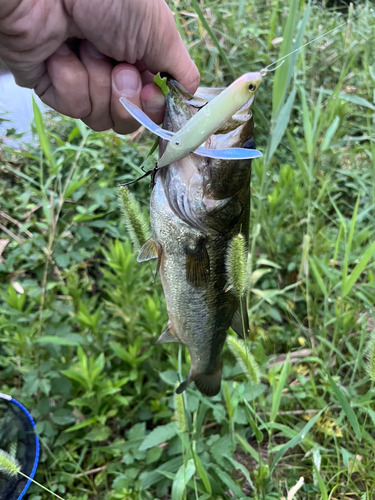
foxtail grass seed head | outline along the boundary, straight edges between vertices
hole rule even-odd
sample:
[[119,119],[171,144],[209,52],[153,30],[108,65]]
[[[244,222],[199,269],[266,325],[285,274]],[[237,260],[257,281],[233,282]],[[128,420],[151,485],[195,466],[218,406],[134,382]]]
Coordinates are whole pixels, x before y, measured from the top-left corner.
[[255,384],[259,383],[260,378],[259,373],[259,368],[252,354],[247,350],[245,345],[243,341],[236,338],[230,335],[227,339],[229,348],[233,354],[244,371],[246,376],[251,383]]
[[8,453],[3,450],[0,449],[0,472],[8,476],[13,476],[17,475],[20,471],[20,465],[18,461]]
[[178,424],[179,430],[181,433],[185,432],[187,429],[186,415],[185,410],[184,403],[183,394],[179,394],[175,393],[175,420],[176,420]]
[[369,342],[367,350],[367,371],[372,381],[375,381],[375,331],[374,329],[372,333],[371,333]]
[[120,187],[119,192],[121,208],[126,228],[129,234],[131,240],[135,248],[138,249],[143,245],[148,238],[148,225],[143,215],[138,203],[127,187]]
[[234,236],[229,245],[226,258],[226,267],[228,280],[231,287],[239,298],[242,298],[246,292],[247,288],[247,263],[245,241],[242,234]]

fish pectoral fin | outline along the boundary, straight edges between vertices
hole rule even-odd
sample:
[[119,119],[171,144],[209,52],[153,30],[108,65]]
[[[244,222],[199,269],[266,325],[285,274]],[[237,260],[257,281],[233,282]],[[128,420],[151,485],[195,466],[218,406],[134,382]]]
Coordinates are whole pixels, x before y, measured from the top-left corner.
[[166,140],[170,141],[175,134],[172,132],[163,129],[156,124],[139,108],[127,99],[124,97],[120,97],[120,101],[123,106],[129,114],[143,126],[154,134]]
[[206,157],[217,159],[237,160],[258,158],[263,156],[263,154],[256,150],[251,150],[244,148],[239,148],[217,149],[207,149],[200,146],[194,151],[194,155],[195,154]]
[[191,248],[186,249],[186,276],[187,280],[192,286],[199,287],[203,285],[208,281],[210,274],[210,262],[209,257],[205,243],[203,239],[198,243],[196,248],[192,250]]
[[180,340],[172,333],[172,329],[170,321],[169,320],[166,327],[159,337],[155,344],[159,344],[176,342],[180,342]]
[[152,238],[149,238],[142,246],[139,251],[137,258],[137,262],[142,262],[150,260],[156,258],[158,258],[159,250],[158,252],[158,247]]
[[[236,311],[234,315],[231,323],[231,327],[240,338],[243,339],[248,338],[249,330],[249,320],[246,301],[246,297],[241,298],[242,306]],[[241,313],[241,308],[242,310],[242,316]]]

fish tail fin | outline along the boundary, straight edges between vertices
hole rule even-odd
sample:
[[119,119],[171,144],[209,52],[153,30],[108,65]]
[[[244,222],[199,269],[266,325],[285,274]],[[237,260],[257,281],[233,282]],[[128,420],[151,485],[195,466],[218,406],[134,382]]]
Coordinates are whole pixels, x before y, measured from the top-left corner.
[[199,374],[194,377],[194,381],[197,388],[201,393],[209,397],[217,395],[219,393],[221,385],[222,365],[220,361],[214,370],[210,372]]

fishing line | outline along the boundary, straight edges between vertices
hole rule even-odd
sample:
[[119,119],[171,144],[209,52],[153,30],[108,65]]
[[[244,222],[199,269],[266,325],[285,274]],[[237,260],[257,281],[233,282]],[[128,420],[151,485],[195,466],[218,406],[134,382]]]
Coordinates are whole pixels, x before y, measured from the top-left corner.
[[0,469],[0,499],[7,500],[21,500],[24,496],[30,485],[35,475],[39,461],[40,447],[39,439],[35,431],[35,423],[29,411],[19,402],[10,396],[5,394],[0,393],[0,451],[3,457],[7,456],[19,466],[20,473],[11,474],[4,465]]
[[[290,56],[295,53],[301,50],[305,47],[311,44],[338,29],[347,24],[347,20],[345,22],[328,31],[303,45],[294,50],[288,54],[284,56],[270,64],[260,71],[260,72],[263,77],[266,73],[270,71],[274,71],[281,66],[282,65],[280,65],[275,68],[271,70],[269,68],[281,61],[283,61]],[[265,71],[264,75],[262,73],[262,71]]]

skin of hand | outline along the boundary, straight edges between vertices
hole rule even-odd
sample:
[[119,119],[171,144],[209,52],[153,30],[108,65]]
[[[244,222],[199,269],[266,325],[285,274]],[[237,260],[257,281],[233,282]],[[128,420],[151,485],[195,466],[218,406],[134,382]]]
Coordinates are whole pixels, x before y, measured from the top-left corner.
[[[163,120],[165,102],[163,94],[153,82],[153,75],[159,71],[169,73],[193,94],[199,85],[199,72],[190,57],[176,27],[173,15],[164,0],[0,0],[0,57],[13,74],[18,85],[34,89],[43,102],[63,114],[81,119],[92,129],[101,131],[113,128],[117,133],[126,134],[134,131],[140,126],[126,111],[118,100],[123,95],[140,108],[157,124]],[[71,50],[66,41],[70,39],[80,39],[79,57]]]

